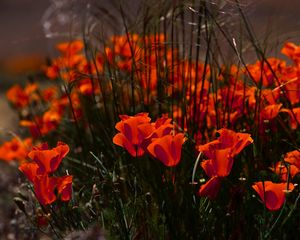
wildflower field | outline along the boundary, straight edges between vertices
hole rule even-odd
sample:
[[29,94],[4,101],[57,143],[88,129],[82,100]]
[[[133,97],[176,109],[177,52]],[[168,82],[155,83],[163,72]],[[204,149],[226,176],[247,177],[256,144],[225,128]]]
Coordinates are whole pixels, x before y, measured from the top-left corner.
[[2,129],[0,151],[1,167],[8,164],[9,170],[17,173],[15,196],[6,200],[15,203],[15,217],[19,239],[149,239],[297,239],[300,232],[299,190],[300,170],[300,44],[287,41],[278,44],[276,54],[269,56],[271,46],[258,40],[247,18],[244,1],[141,1],[135,16],[128,14],[129,5],[116,0],[110,8],[99,5],[87,5],[88,19],[82,18],[77,26],[78,30],[67,39],[55,44],[56,55],[28,78],[17,84],[11,84],[6,93],[7,100],[20,119],[15,130]]

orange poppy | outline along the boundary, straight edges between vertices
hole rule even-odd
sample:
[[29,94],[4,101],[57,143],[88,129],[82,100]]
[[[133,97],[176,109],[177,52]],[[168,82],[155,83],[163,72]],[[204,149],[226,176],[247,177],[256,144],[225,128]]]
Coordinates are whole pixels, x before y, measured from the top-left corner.
[[201,166],[205,172],[211,179],[206,183],[200,187],[199,192],[200,196],[205,196],[211,199],[216,197],[220,187],[222,178],[226,177],[230,174],[233,164],[234,160],[233,158],[238,154],[248,145],[253,142],[253,141],[249,134],[245,133],[237,133],[231,130],[223,128],[217,131],[220,135],[218,139],[203,145],[198,146],[198,150],[204,154],[204,155],[210,159],[204,160],[201,164]]
[[174,128],[174,126],[175,125],[171,124],[172,119],[170,117],[169,119],[167,115],[168,114],[164,115],[160,118],[157,119],[155,123],[151,123],[152,129],[152,131],[150,135],[145,138],[142,144],[143,147],[146,152],[147,148],[152,141],[156,138],[160,138],[166,135],[169,135]]
[[18,85],[16,84],[7,91],[6,94],[7,99],[16,107],[21,108],[25,107],[29,104],[32,97],[32,94],[37,90],[38,86],[35,84],[29,84],[23,89]]
[[210,199],[214,199],[216,198],[221,186],[221,178],[217,176],[215,176],[211,178],[205,184],[201,185],[201,186],[198,193],[200,197],[207,197]]
[[266,120],[270,120],[276,117],[280,111],[280,109],[282,106],[282,104],[272,104],[267,106],[263,109],[262,110],[260,114],[261,121]]
[[297,129],[297,128],[300,123],[300,107],[295,107],[297,108],[287,109],[284,108],[279,111],[288,113],[289,117],[290,126],[293,130]]
[[233,131],[228,129],[223,128],[217,131],[220,135],[218,139],[208,143],[207,144],[198,146],[198,150],[204,153],[204,155],[211,159],[215,159],[216,155],[215,151],[218,150],[223,149],[230,148],[230,150],[229,154],[233,157],[240,153],[244,148],[253,142],[253,140],[250,135],[251,134],[243,133],[237,133]]
[[35,194],[39,202],[43,205],[47,205],[53,203],[57,199],[54,190],[55,192],[56,184],[56,180],[54,177],[50,177],[46,174],[42,174],[44,175],[37,175],[33,182],[34,184],[34,188]]
[[288,42],[287,41],[281,51],[281,53],[282,53],[287,56],[295,62],[296,64],[299,63],[300,57],[300,50],[299,46],[295,45],[294,43]]
[[285,158],[284,156],[284,161],[296,166],[299,170],[300,168],[300,150],[296,150],[286,153]]
[[228,176],[230,174],[233,164],[233,158],[230,154],[231,150],[230,148],[227,148],[223,149],[216,149],[213,153],[212,159],[206,160],[201,163],[201,165],[204,170],[209,177],[215,176],[224,177]]
[[294,185],[290,183],[288,186],[286,183],[274,183],[270,181],[266,181],[264,182],[256,182],[252,187],[258,194],[266,206],[266,208],[272,211],[279,210],[282,206],[286,198],[285,196],[285,192],[289,191],[293,191],[294,187]]
[[33,183],[37,175],[37,171],[39,167],[35,162],[26,162],[24,163],[19,166],[19,170],[27,177],[29,181]]
[[170,135],[168,135],[154,139],[152,143],[147,147],[148,152],[154,157],[161,161],[165,166],[171,167],[176,166],[179,162],[181,158],[181,154],[182,146],[185,141],[185,138],[183,133],[179,133],[174,136]]
[[62,54],[67,55],[72,55],[76,54],[82,50],[84,46],[83,42],[80,40],[75,40],[73,41],[67,42],[63,42],[56,45],[56,47]]
[[[280,176],[281,180],[286,183],[288,176],[289,175],[291,179],[292,178],[300,172],[300,169],[294,165],[289,165],[289,167],[284,164],[281,162],[277,162],[274,168],[269,168],[273,171]],[[289,168],[289,172],[288,170]]]
[[68,154],[69,150],[69,146],[66,144],[62,142],[58,142],[56,147],[52,149],[49,149],[47,144],[44,144],[43,147],[37,147],[28,154],[28,157],[38,164],[39,168],[38,169],[38,174],[48,173],[52,173],[57,170],[63,158]]
[[23,140],[16,138],[14,138],[10,141],[5,142],[1,147],[0,145],[0,159],[7,161],[17,160],[20,161],[24,161],[26,158],[32,146],[32,140],[31,138],[27,138]]
[[71,199],[72,195],[72,184],[73,176],[67,175],[62,177],[56,178],[56,180],[58,193],[60,196],[62,201],[69,201]]
[[120,115],[121,121],[116,124],[115,127],[120,133],[116,134],[113,139],[113,143],[124,148],[134,157],[141,156],[144,154],[144,150],[142,144],[146,137],[150,135],[153,130],[153,127],[150,122],[152,120],[148,117],[148,113],[139,113],[134,116]]

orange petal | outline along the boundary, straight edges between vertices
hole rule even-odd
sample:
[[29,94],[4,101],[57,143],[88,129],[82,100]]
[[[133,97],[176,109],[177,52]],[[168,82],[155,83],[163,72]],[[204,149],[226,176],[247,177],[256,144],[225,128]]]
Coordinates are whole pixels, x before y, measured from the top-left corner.
[[208,197],[210,199],[214,199],[216,198],[221,186],[221,179],[219,177],[215,176],[216,177],[212,177],[209,181],[202,185],[201,186],[198,193],[199,193],[200,196],[204,197]]

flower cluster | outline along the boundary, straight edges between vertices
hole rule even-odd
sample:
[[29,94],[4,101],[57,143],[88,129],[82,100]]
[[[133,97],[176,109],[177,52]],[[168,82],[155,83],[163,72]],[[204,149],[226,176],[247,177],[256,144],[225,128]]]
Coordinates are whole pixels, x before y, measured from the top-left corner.
[[60,177],[51,176],[58,168],[63,158],[67,155],[69,151],[69,147],[66,143],[58,142],[56,148],[49,149],[48,144],[43,144],[38,147],[34,147],[32,151],[29,152],[28,157],[33,161],[20,164],[19,170],[23,172],[34,187],[34,191],[37,198],[42,205],[47,205],[52,203],[57,200],[56,190],[62,201],[69,201],[72,196],[72,181],[73,177],[69,175],[64,176]]
[[185,141],[184,133],[175,133],[173,124],[171,124],[172,119],[168,118],[166,115],[158,119],[153,123],[150,122],[151,120],[148,113],[139,113],[134,116],[120,115],[121,121],[117,123],[115,127],[119,132],[114,136],[113,141],[115,144],[124,148],[134,157],[142,156],[145,152],[149,153],[151,156],[159,160],[166,166],[171,167],[176,166],[180,162],[182,146]]
[[201,165],[205,172],[210,178],[208,182],[201,186],[199,190],[199,195],[207,197],[212,199],[216,197],[219,191],[221,184],[222,178],[226,177],[230,174],[234,161],[234,157],[240,153],[244,148],[253,142],[253,141],[249,134],[245,133],[237,133],[231,130],[223,128],[217,131],[219,135],[218,139],[203,145],[198,146],[198,150],[204,154],[209,159],[202,162]]

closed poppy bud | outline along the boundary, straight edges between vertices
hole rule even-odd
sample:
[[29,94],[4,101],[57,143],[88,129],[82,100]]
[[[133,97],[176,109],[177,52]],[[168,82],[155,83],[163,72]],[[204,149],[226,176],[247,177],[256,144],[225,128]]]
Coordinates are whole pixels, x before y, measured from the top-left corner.
[[62,177],[56,178],[57,184],[58,195],[59,193],[61,197],[62,202],[63,201],[69,201],[71,199],[72,195],[72,184],[73,176],[67,175]]
[[286,198],[285,197],[285,192],[287,191],[291,191],[294,189],[294,185],[290,183],[287,187],[287,183],[274,183],[270,181],[266,181],[264,182],[256,182],[252,187],[258,194],[266,206],[266,208],[272,211],[279,210],[282,206]]
[[161,161],[164,165],[170,167],[175,166],[179,163],[181,156],[182,145],[185,141],[184,135],[183,133],[179,133],[175,135],[176,136],[168,135],[164,136],[160,138],[155,139],[148,147],[147,149],[150,154],[154,157]]

